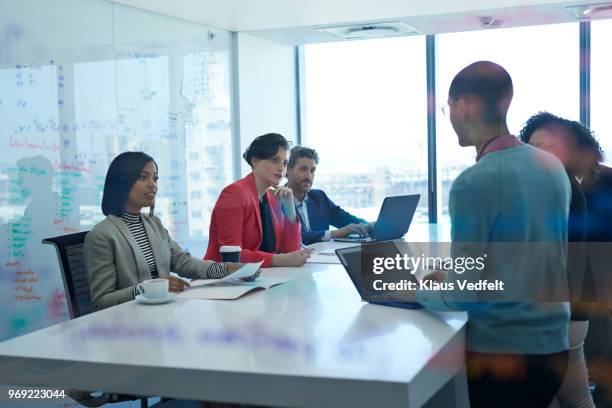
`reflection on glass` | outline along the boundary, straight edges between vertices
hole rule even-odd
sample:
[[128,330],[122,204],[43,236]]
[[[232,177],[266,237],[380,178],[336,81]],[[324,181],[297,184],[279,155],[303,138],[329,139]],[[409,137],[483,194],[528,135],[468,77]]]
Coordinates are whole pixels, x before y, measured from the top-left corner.
[[[508,124],[510,131],[516,134],[531,115],[543,110],[572,119],[579,120],[579,36],[578,23],[563,24],[447,34],[437,36],[437,96],[438,106],[443,106],[447,100],[450,83],[455,75],[463,68],[473,62],[480,60],[488,60],[498,63],[508,70],[512,78],[514,87],[514,96],[508,115]],[[462,170],[473,164],[476,155],[474,148],[461,148],[448,118],[439,110],[436,114],[438,181],[438,189],[441,193],[441,221],[448,217],[448,193],[452,182]]]
[[[155,211],[171,234],[178,242],[194,251],[204,251],[212,207],[222,188],[231,181],[231,124],[229,96],[229,57],[227,51],[193,53],[182,55],[182,72],[171,71],[169,56],[152,56],[128,58],[114,61],[79,63],[74,66],[76,131],[76,157],[86,158],[90,171],[83,180],[80,206],[82,228],[90,228],[104,217],[99,211],[107,165],[116,155],[127,150],[143,151],[155,158],[160,170],[159,189]],[[181,87],[173,91],[169,85],[175,75],[181,79]]]
[[67,312],[61,303],[57,301],[58,288],[61,284],[54,253],[46,252],[41,242],[45,238],[74,232],[74,218],[78,216],[73,189],[75,176],[67,172],[61,153],[62,142],[65,138],[65,132],[60,125],[63,112],[63,100],[58,91],[58,84],[63,85],[62,76],[63,67],[50,61],[45,64],[18,64],[0,71],[0,170],[0,266],[0,341],[66,319]]
[[[206,248],[208,213],[220,189],[231,181],[231,152],[229,72],[230,33],[213,29],[197,24],[108,2],[89,2],[80,8],[72,0],[58,0],[41,11],[47,18],[41,19],[30,10],[43,5],[33,0],[3,3],[3,15],[13,17],[0,19],[0,37],[6,37],[0,48],[0,235],[0,265],[0,341],[68,318],[64,289],[56,254],[52,247],[41,244],[41,239],[90,229],[103,218],[100,207],[105,176],[109,163],[118,153],[128,150],[144,150],[157,160],[161,174],[156,212],[176,240],[196,256],[201,256]],[[189,178],[192,173],[200,174],[196,181]]]
[[207,236],[213,207],[223,187],[232,181],[231,150],[231,130],[228,53],[223,51],[189,54],[184,57],[184,79],[182,95],[189,102],[190,115],[185,124],[186,156],[186,174],[192,175],[187,182],[187,203],[190,210],[189,223],[189,235],[195,238]]
[[305,79],[306,131],[303,144],[317,150],[321,159],[313,188],[323,189],[334,202],[362,218],[375,220],[384,196],[420,193],[421,197],[415,220],[427,221],[427,151],[425,38],[420,36],[309,45],[305,47]]

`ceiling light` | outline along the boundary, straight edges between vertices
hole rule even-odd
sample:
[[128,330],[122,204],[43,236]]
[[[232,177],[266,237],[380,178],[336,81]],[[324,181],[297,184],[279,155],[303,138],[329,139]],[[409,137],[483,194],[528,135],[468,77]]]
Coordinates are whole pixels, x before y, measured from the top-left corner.
[[612,18],[612,3],[601,3],[597,4],[574,6],[569,6],[565,9],[575,18],[579,20],[585,20],[605,18]]
[[413,27],[401,22],[385,22],[381,23],[377,23],[331,27],[322,27],[317,29],[318,31],[327,33],[346,39],[366,39],[388,37],[392,36],[413,35],[421,34],[421,32]]
[[495,28],[499,27],[503,25],[503,20],[494,18],[495,17],[489,16],[480,16],[482,17],[478,17],[478,20],[481,28]]

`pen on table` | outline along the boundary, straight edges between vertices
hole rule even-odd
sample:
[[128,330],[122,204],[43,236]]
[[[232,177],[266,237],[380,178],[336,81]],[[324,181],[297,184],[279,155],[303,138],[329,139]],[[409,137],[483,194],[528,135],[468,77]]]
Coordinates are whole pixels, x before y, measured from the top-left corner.
[[300,242],[300,247],[303,249],[308,250],[311,254],[315,252],[314,248],[311,248],[307,246]]

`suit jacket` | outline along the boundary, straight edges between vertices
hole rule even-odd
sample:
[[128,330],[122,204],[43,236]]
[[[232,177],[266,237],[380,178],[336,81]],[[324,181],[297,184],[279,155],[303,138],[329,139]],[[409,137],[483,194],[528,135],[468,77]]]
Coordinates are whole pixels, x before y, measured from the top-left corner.
[[[109,215],[92,229],[86,236],[84,246],[85,264],[89,281],[94,311],[128,301],[133,299],[133,287],[140,282],[151,278],[144,255],[121,217]],[[171,271],[183,276],[191,278],[206,278],[208,269],[214,262],[206,261],[193,257],[187,252],[183,251],[180,247],[170,236],[158,217],[141,214],[143,223],[154,255],[158,273],[160,277],[169,275]]]
[[[212,213],[209,234],[209,241],[205,259],[221,260],[219,250],[222,245],[237,245],[242,248],[240,258],[241,262],[258,262],[263,260],[263,267],[271,267],[273,254],[259,250],[262,239],[262,228],[259,199],[254,176],[251,172],[246,177],[231,184],[223,189]],[[276,242],[276,253],[283,253],[291,252],[299,249],[301,240],[300,227],[299,221],[291,222],[283,215],[279,202],[271,191],[266,191],[267,197],[270,209]]]
[[587,262],[585,242],[587,234],[587,210],[586,201],[581,186],[573,175],[568,173],[571,187],[571,197],[568,222],[568,250],[567,259],[568,283],[571,305],[571,320],[588,320],[588,306],[582,303],[594,298],[594,290],[590,270],[587,270]]
[[366,221],[351,214],[344,210],[333,202],[322,190],[313,189],[308,192],[308,200],[306,200],[306,204],[311,231],[306,232],[302,222],[302,240],[304,244],[309,244],[321,241],[324,234],[332,224],[335,228],[341,228],[351,223],[366,223]]
[[[610,255],[612,251],[612,168],[600,165],[600,170],[596,177],[583,181],[582,186],[586,200],[588,215],[587,240],[587,270],[591,273],[596,301],[610,305],[612,297],[612,273],[610,273]],[[612,335],[603,335],[602,340],[595,340],[595,333],[607,333],[612,333],[612,318],[606,321],[607,328],[602,332],[598,329],[588,336],[595,342],[599,343],[608,350],[608,355],[612,357]],[[601,318],[595,318],[597,327],[604,328],[599,324],[603,324]],[[612,316],[612,307],[608,313]]]
[[582,186],[586,200],[588,213],[588,232],[586,241],[591,242],[612,242],[612,168],[600,165],[600,173],[593,179],[583,181]]

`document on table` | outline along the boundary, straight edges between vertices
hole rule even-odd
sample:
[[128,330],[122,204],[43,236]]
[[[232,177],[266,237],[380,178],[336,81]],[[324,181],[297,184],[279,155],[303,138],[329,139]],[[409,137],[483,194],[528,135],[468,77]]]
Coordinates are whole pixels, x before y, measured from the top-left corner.
[[191,287],[210,286],[216,286],[239,285],[245,283],[244,279],[249,280],[256,279],[260,267],[263,261],[256,263],[248,263],[236,271],[220,279],[199,279],[191,282]]
[[258,289],[267,289],[293,280],[289,278],[280,278],[258,277],[255,281],[247,282],[242,281],[233,285],[204,285],[192,286],[186,289],[177,296],[181,298],[198,299],[225,300],[229,300],[236,299],[251,291]]
[[308,258],[307,263],[313,263],[334,264],[339,264],[341,263],[335,252],[330,249],[325,250],[316,251]]

